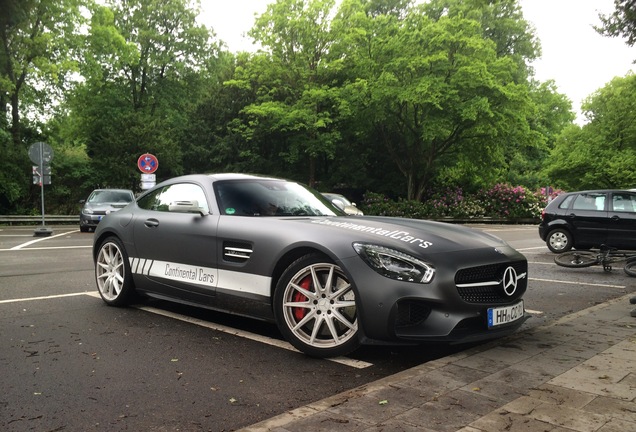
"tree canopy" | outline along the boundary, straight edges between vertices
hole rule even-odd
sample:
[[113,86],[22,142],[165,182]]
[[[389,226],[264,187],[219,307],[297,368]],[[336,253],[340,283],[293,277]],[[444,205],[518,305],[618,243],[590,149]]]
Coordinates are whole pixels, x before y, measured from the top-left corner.
[[[629,105],[629,76],[594,95],[588,104],[589,126],[574,126],[571,104],[552,82],[536,82],[530,62],[540,56],[540,44],[516,0],[341,0],[278,0],[270,2],[248,33],[262,49],[254,53],[229,53],[212,29],[198,23],[199,0],[1,0],[8,13],[0,16],[0,98],[6,113],[0,120],[0,147],[7,157],[0,161],[0,212],[25,212],[36,205],[26,150],[33,141],[48,141],[56,150],[49,196],[59,211],[73,211],[77,201],[97,186],[140,188],[136,161],[141,153],[151,152],[161,160],[158,180],[189,172],[236,171],[282,176],[308,183],[322,190],[335,189],[356,194],[370,191],[422,201],[436,189],[459,186],[472,191],[503,182],[517,182],[533,189],[554,180],[573,188],[576,184],[563,166],[590,170],[588,184],[600,180],[580,157],[589,153],[609,161],[602,180],[608,184],[619,184],[621,164],[611,153],[633,146],[631,127],[618,113]],[[628,18],[628,11],[617,8],[617,17]],[[577,148],[577,157],[568,154],[567,149]]]

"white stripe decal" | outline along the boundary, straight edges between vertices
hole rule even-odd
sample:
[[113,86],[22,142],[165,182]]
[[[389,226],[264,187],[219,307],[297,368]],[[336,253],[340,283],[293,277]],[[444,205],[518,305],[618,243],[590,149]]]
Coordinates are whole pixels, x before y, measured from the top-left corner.
[[270,297],[270,290],[272,278],[270,277],[252,274],[226,270],[219,270],[218,273],[219,278],[218,287],[234,291],[238,291],[244,293],[248,293],[260,295],[266,297]]
[[225,290],[270,297],[271,277],[234,271],[190,265],[178,263],[151,260],[139,258],[129,258],[132,273],[152,277],[212,288],[220,288]]

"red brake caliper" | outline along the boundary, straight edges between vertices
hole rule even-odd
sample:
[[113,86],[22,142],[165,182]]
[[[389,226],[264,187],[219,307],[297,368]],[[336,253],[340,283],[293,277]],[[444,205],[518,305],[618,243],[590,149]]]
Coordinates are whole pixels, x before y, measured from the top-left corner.
[[[308,310],[304,308],[293,308],[293,312],[294,318],[298,321],[302,320],[305,316]],[[311,279],[308,275],[300,282],[299,286],[305,290],[309,291],[311,284]],[[308,300],[308,298],[298,291],[296,291],[293,296],[293,302],[303,302]]]

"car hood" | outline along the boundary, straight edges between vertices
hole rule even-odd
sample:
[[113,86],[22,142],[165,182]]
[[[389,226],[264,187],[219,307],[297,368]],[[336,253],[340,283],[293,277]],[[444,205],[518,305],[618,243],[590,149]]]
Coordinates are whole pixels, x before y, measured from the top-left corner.
[[345,213],[346,213],[350,215],[361,215],[364,213],[355,206],[351,205],[345,205],[344,209]]
[[112,211],[116,211],[126,207],[129,203],[116,202],[118,203],[86,203],[83,208],[89,208],[95,211],[105,211],[109,210]]
[[421,220],[398,218],[366,216],[357,216],[353,217],[329,217],[312,219],[309,223],[319,226],[332,232],[339,232],[339,238],[346,236],[352,240],[393,246],[425,254],[448,252],[460,250],[505,247],[509,247],[506,242],[490,234],[453,224]]

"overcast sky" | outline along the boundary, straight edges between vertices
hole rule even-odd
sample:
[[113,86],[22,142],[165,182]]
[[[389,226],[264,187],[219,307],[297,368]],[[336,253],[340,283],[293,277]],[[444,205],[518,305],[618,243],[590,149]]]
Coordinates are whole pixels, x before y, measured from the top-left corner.
[[[543,82],[549,79],[555,80],[560,92],[566,94],[573,103],[573,109],[578,112],[582,101],[588,96],[606,84],[615,76],[625,76],[629,71],[636,70],[632,62],[636,57],[636,48],[629,47],[620,39],[604,37],[595,32],[592,26],[600,23],[598,13],[610,14],[614,8],[613,0],[520,0],[524,17],[534,25],[542,46],[542,58],[534,63],[536,78]],[[202,21],[207,25],[212,27],[220,39],[226,43],[231,51],[254,51],[254,45],[246,33],[253,26],[255,15],[264,12],[270,0],[201,0],[202,8]]]

